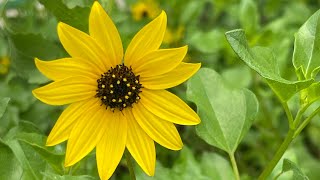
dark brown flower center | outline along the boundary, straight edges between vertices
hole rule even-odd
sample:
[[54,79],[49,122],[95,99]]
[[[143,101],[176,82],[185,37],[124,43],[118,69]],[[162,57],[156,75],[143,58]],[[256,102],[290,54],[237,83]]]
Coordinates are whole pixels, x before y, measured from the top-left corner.
[[106,109],[111,108],[112,112],[116,109],[122,110],[127,107],[132,107],[132,104],[137,102],[140,98],[139,94],[141,91],[142,86],[139,81],[139,76],[135,76],[135,75],[132,71],[131,67],[129,68],[121,63],[114,68],[113,67],[103,74],[101,74],[101,78],[97,80],[97,87],[96,93],[97,91],[96,97],[101,99],[102,104],[106,105]]

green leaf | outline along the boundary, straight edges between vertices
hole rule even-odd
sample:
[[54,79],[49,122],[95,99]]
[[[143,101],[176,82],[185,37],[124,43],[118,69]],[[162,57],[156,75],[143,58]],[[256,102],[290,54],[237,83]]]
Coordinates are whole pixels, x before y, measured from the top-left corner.
[[[288,175],[290,179],[299,180],[308,180],[309,178],[301,171],[297,165],[288,159],[283,159],[283,162],[282,171],[278,179],[285,179],[282,177],[288,177]],[[289,174],[290,170],[292,173]]]
[[249,0],[243,0],[241,1],[240,10],[240,15],[239,19],[242,27],[244,29],[250,34],[251,34],[255,33],[258,28],[259,13],[258,12],[256,3],[255,2],[257,1]]
[[11,51],[12,66],[16,71],[19,76],[30,79],[34,82],[41,83],[47,82],[49,80],[43,77],[36,68],[34,62],[34,58],[37,57],[44,60],[49,59],[55,59],[62,56],[63,54],[61,47],[56,44],[56,42],[48,40],[41,35],[37,34],[33,34],[29,33],[30,34],[9,34]]
[[233,30],[226,33],[226,37],[231,46],[235,52],[240,58],[242,60],[251,68],[267,80],[267,82],[276,95],[277,95],[282,102],[286,102],[295,94],[305,88],[309,87],[314,81],[313,79],[302,81],[290,81],[283,78],[281,76],[278,68],[277,61],[274,54],[269,48],[259,47],[250,48],[247,42],[244,31],[240,29],[236,30]]
[[[219,30],[211,30],[213,31],[205,32],[200,32],[200,31],[193,33],[189,40],[188,39],[188,44],[189,44],[194,47],[198,50],[204,53],[212,53],[216,52],[221,49],[224,45],[224,38],[222,34]],[[215,42],[220,42],[218,43],[213,43]]]
[[43,159],[51,165],[55,171],[60,172],[58,173],[63,173],[64,168],[63,167],[64,158],[64,154],[58,154],[54,152],[49,150],[49,148],[45,147],[45,143],[46,139],[45,137],[39,134],[33,133],[19,133],[17,137],[18,140],[26,143],[31,146],[42,158]]
[[63,176],[48,172],[43,173],[44,175],[44,177],[48,178],[50,180],[95,180],[97,179],[93,177],[88,175],[73,176],[69,175],[63,175]]
[[307,79],[314,78],[317,74],[319,70],[320,66],[320,50],[319,52],[320,46],[320,10],[319,10],[310,17],[299,30],[295,35],[294,51],[293,56],[293,63],[296,69],[297,69],[301,68],[304,75],[304,78]]
[[19,163],[11,149],[0,139],[0,162],[3,162],[1,163],[0,164],[0,179],[21,179],[22,171],[22,169]]
[[11,98],[6,97],[4,99],[3,97],[0,101],[0,119],[2,117],[5,111],[7,106],[10,99]]
[[[36,180],[40,178],[40,175],[39,170],[38,168],[36,173],[36,168],[33,168],[27,157],[28,153],[27,155],[24,150],[20,144],[17,140],[12,140],[5,143],[10,147],[13,152],[15,156],[18,160],[23,170],[23,177],[29,179],[34,179]],[[32,153],[28,154],[31,155],[31,154]]]
[[219,180],[230,180],[235,179],[235,177],[229,161],[218,154],[216,153],[210,153],[204,152],[201,158],[201,167],[202,171],[204,174],[212,179]]
[[39,0],[41,4],[43,4],[47,10],[54,14],[58,21],[61,21],[76,28],[85,32],[89,31],[88,30],[88,21],[89,17],[90,9],[89,7],[75,7],[71,9],[68,8],[62,1],[63,0]]
[[201,69],[188,81],[187,96],[189,100],[194,102],[197,105],[198,113],[203,121],[196,127],[197,134],[208,143],[229,153],[234,153],[238,145],[249,129],[258,111],[258,102],[254,94],[250,91],[246,89],[235,89],[228,86],[224,83],[222,78],[213,70],[205,68]]

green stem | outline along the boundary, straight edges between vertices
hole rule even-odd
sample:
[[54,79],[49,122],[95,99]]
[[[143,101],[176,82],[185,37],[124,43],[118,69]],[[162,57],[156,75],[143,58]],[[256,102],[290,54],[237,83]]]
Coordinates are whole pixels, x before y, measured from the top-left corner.
[[129,169],[130,176],[130,180],[136,180],[135,174],[134,172],[133,165],[131,159],[131,155],[126,149],[125,151],[125,155],[128,169]]
[[276,153],[263,171],[260,175],[258,179],[259,180],[265,180],[269,175],[277,164],[283,155],[285,151],[286,151],[293,139],[293,136],[295,131],[291,129],[290,128],[286,137],[283,142],[279,148]]
[[315,116],[320,112],[320,107],[318,107],[310,116],[303,121],[303,122],[298,128],[295,132],[293,138],[294,136],[294,138],[298,136],[301,132],[310,122],[313,118]]
[[236,161],[234,155],[234,153],[229,153],[229,155],[231,162],[234,173],[236,180],[240,180],[239,172],[238,169]]
[[312,104],[308,104],[308,105],[303,106],[305,107],[300,108],[297,114],[293,124],[293,129],[296,129],[299,124],[301,120],[301,118],[306,109]]
[[294,125],[293,118],[291,111],[290,111],[288,106],[287,103],[281,103],[285,111],[286,115],[288,119],[290,129],[293,129],[293,123]]

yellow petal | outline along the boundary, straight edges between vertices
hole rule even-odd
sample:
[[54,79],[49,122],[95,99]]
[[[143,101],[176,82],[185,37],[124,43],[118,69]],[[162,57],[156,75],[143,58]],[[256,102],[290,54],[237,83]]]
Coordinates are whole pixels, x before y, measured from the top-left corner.
[[157,90],[158,89],[165,89],[177,86],[185,81],[195,74],[199,69],[201,65],[200,63],[195,64],[193,63],[181,63],[181,64],[176,67],[176,68],[169,72],[161,75],[149,77],[145,77],[141,76],[140,79],[141,84],[146,88],[151,89]]
[[120,161],[124,151],[127,139],[127,120],[121,112],[116,110],[113,115],[113,117],[108,119],[104,119],[108,124],[103,137],[97,145],[96,152],[96,156],[98,169],[100,177],[103,180],[109,179],[115,170]]
[[77,121],[77,120],[81,119],[86,112],[92,105],[100,103],[98,98],[92,98],[87,100],[74,103],[70,105],[64,110],[55,124],[48,137],[46,145],[49,146],[53,146],[62,142],[68,139],[73,127]]
[[105,51],[107,56],[105,58],[111,63],[113,67],[122,62],[123,54],[123,49],[121,39],[119,34],[114,24],[110,18],[98,2],[99,1],[95,1],[92,7],[89,19],[89,26],[90,36],[94,38],[97,42]]
[[183,144],[181,140],[180,136],[176,128],[173,123],[164,120],[156,116],[146,109],[142,104],[143,103],[136,103],[132,109],[133,114],[136,120],[142,129],[155,141],[161,145],[169,149],[174,150],[179,150],[182,148]]
[[97,84],[95,79],[91,79],[86,77],[78,76],[76,77],[70,77],[59,81],[53,82],[45,86],[36,89],[32,91],[33,95],[38,99],[43,102],[47,104],[54,105],[61,105],[68,104],[88,99],[95,96],[97,87]]
[[154,176],[156,158],[156,154],[154,142],[144,131],[139,125],[133,115],[131,111],[131,109],[125,111],[125,116],[127,117],[128,125],[128,129],[127,142],[126,146],[133,157],[139,165],[144,171],[144,172],[150,176]]
[[164,35],[166,27],[167,22],[167,18],[166,14],[163,10],[160,15],[148,24],[141,29],[134,37],[128,46],[128,47],[126,51],[124,59],[127,66],[131,66],[139,62],[138,60],[143,57],[150,52],[157,50],[160,46],[162,42]]
[[195,125],[200,123],[200,119],[198,115],[184,102],[178,97],[175,95],[165,90],[149,90],[144,88],[140,94],[141,99],[140,100],[138,104],[142,103],[141,104],[152,113],[162,119],[172,122],[176,124],[189,125]]
[[178,48],[166,49],[162,49],[151,52],[139,60],[139,63],[134,64],[131,66],[133,69],[135,74],[141,75],[139,76],[141,77],[147,77],[160,75],[168,72],[172,70],[178,66],[181,62],[185,56],[187,52],[187,46],[183,46],[185,47]]
[[111,63],[106,59],[107,56],[103,49],[99,46],[97,42],[88,35],[87,34],[76,29],[68,25],[61,22],[58,25],[58,32],[59,38],[66,51],[73,57],[78,57],[84,59],[93,63],[98,67],[100,72],[104,72],[110,68],[111,67]]
[[79,58],[66,58],[50,61],[42,61],[37,58],[35,58],[35,62],[36,66],[42,74],[43,74],[48,78],[55,81],[64,79],[65,78],[73,76],[82,76],[89,77],[93,79],[98,79],[103,72],[101,72],[97,71],[97,67],[93,65],[94,64],[87,62],[83,62],[86,61]]
[[100,106],[100,103],[95,103],[81,118],[77,122],[73,128],[68,141],[67,146],[65,162],[65,166],[70,166],[78,162],[92,150],[96,146],[103,136],[108,128],[109,123],[106,122],[113,119],[113,114],[111,110],[106,110],[104,106]]

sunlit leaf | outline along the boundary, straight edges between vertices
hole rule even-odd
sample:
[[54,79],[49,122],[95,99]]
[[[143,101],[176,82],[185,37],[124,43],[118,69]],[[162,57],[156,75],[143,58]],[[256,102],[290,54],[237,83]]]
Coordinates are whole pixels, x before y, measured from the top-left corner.
[[197,32],[193,33],[188,41],[189,41],[190,46],[194,47],[201,52],[206,53],[211,53],[218,52],[224,45],[224,39],[223,34],[221,31],[217,30],[211,30],[213,31],[205,32]]
[[293,81],[287,80],[281,77],[280,74],[275,56],[271,50],[272,49],[261,47],[255,47],[251,49],[248,44],[243,30],[234,30],[226,33],[226,37],[230,44],[233,49],[240,58],[242,60],[251,68],[267,80],[268,84],[281,101],[285,102],[291,98],[294,94],[306,88],[311,85],[315,81],[312,79],[301,81]]
[[214,70],[203,68],[188,81],[187,97],[197,105],[197,110],[202,122],[196,126],[196,131],[198,135],[208,143],[230,153],[234,153],[238,145],[251,126],[254,119],[258,111],[258,102],[254,94],[250,91],[246,89],[235,89],[230,87],[223,82],[223,80]]
[[309,179],[300,169],[297,165],[288,159],[283,159],[283,162],[282,171],[278,178],[276,178],[280,180],[283,179],[288,179],[288,178],[296,180],[307,180]]
[[230,180],[235,179],[234,174],[229,161],[221,156],[215,153],[208,153],[204,152],[201,158],[201,163],[202,171],[204,174],[212,179],[219,180],[223,180],[227,179]]
[[293,58],[293,63],[296,69],[297,69],[301,68],[304,75],[304,79],[307,79],[314,78],[317,74],[319,70],[320,66],[320,50],[319,52],[320,46],[320,11],[318,11],[310,17],[299,30],[295,35],[295,40]]
[[241,1],[240,10],[240,15],[239,19],[242,27],[244,29],[250,34],[255,33],[258,27],[258,23],[259,17],[256,1],[250,0],[243,0]]

